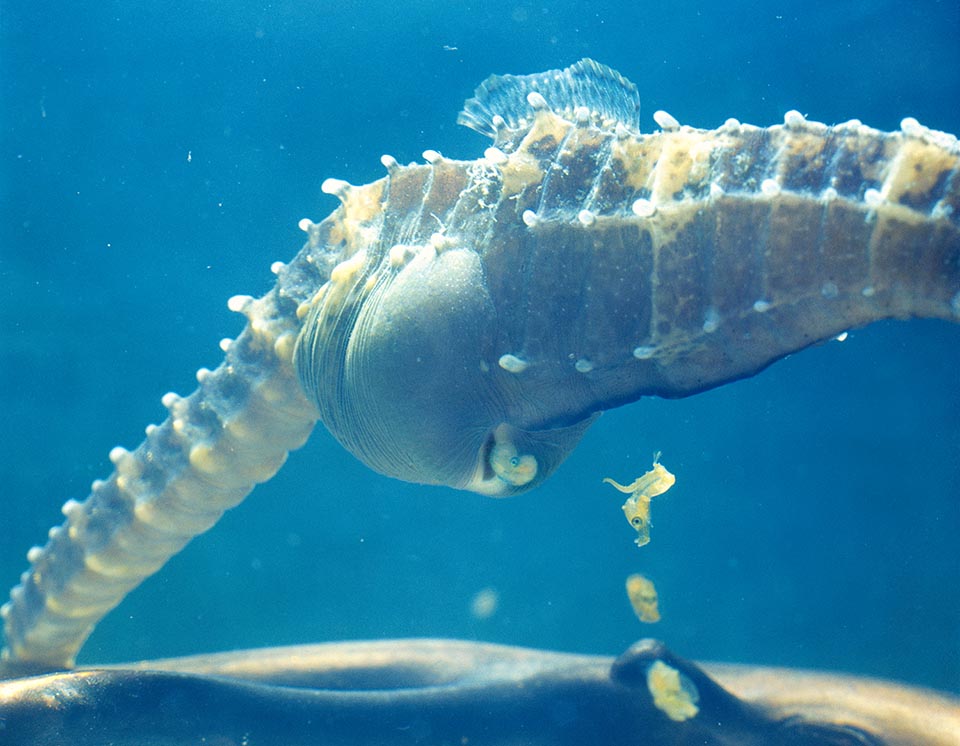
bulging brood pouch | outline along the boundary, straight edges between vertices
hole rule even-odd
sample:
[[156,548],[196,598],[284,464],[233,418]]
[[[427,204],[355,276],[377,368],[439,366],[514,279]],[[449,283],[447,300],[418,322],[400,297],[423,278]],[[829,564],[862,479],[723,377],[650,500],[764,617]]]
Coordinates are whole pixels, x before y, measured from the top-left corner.
[[302,445],[318,418],[348,450],[378,472],[405,480],[456,487],[494,496],[513,495],[541,484],[562,463],[600,412],[647,396],[682,397],[752,374],[791,352],[881,318],[928,317],[960,321],[960,148],[956,138],[905,119],[899,132],[880,132],[855,121],[828,127],[789,111],[782,124],[760,128],[731,119],[712,131],[680,125],[664,111],[654,115],[659,131],[640,133],[638,90],[618,73],[589,59],[565,69],[527,76],[492,76],[479,87],[458,120],[494,140],[477,161],[456,161],[427,150],[424,164],[401,165],[385,155],[386,177],[361,187],[330,179],[323,186],[343,203],[321,223],[301,222],[309,241],[289,264],[276,263],[277,285],[260,299],[236,295],[228,304],[249,320],[239,338],[222,342],[226,360],[215,370],[198,371],[199,388],[189,396],[165,395],[169,416],[135,450],[113,449],[114,474],[94,483],[89,498],[64,504],[65,524],[51,530],[47,545],[29,550],[30,567],[4,607],[7,664],[69,665],[94,624],[132,588],[280,467],[288,451]]

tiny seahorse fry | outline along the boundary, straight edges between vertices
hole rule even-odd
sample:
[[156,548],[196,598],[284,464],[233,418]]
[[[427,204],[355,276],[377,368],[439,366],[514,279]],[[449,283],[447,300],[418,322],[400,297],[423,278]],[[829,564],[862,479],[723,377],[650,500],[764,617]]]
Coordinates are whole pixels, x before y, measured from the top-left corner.
[[699,693],[694,683],[686,676],[676,669],[657,659],[650,667],[647,672],[647,685],[653,699],[654,705],[672,720],[676,722],[683,722],[696,716],[700,710],[696,704],[699,700]]
[[638,573],[633,573],[626,578],[625,585],[628,597],[633,609],[640,621],[647,623],[656,623],[661,619],[658,607],[658,595],[653,581]]
[[629,485],[625,486],[618,483],[610,478],[604,478],[603,482],[611,485],[620,492],[631,495],[622,506],[626,517],[631,526],[638,532],[635,542],[639,548],[650,542],[649,532],[650,526],[650,499],[663,494],[673,486],[676,480],[675,476],[659,463],[659,453],[655,456],[652,468]]

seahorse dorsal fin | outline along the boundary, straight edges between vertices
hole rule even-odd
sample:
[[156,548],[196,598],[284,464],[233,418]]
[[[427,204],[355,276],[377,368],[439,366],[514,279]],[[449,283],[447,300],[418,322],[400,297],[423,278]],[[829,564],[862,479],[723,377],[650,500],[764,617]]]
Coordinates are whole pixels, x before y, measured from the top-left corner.
[[523,129],[532,121],[533,109],[527,97],[537,93],[553,112],[571,121],[577,118],[578,111],[587,113],[594,124],[612,127],[620,124],[633,131],[639,131],[640,100],[636,86],[616,71],[589,58],[585,58],[563,70],[555,70],[529,75],[492,75],[482,82],[474,92],[474,97],[466,101],[457,122],[493,138],[499,129],[505,127],[512,130]]

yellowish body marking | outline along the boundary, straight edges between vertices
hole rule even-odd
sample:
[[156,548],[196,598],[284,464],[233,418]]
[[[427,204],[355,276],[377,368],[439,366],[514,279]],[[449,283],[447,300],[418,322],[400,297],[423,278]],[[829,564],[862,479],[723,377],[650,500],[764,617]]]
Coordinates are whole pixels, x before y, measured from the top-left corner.
[[344,216],[345,220],[352,223],[361,224],[369,223],[377,218],[383,209],[384,188],[387,183],[386,179],[380,179],[372,183],[350,189],[348,198],[344,200]]
[[918,140],[907,140],[890,166],[890,172],[884,184],[884,196],[891,201],[900,202],[905,198],[922,199],[932,192],[938,182],[957,167],[957,157],[931,143]]
[[675,476],[659,463],[659,452],[654,459],[653,468],[641,476],[628,486],[622,485],[610,478],[604,478],[603,482],[611,485],[621,492],[630,495],[622,507],[628,521],[638,534],[635,542],[639,547],[649,543],[650,515],[650,498],[663,494],[673,486],[676,480]]
[[350,258],[336,265],[331,272],[330,278],[330,282],[336,284],[350,281],[360,272],[363,267],[366,258],[364,253],[357,253]]
[[548,110],[540,110],[535,113],[533,124],[521,142],[516,151],[510,154],[501,166],[503,197],[513,197],[529,187],[539,184],[545,175],[538,154],[545,144],[552,148],[563,141],[573,124]]
[[519,194],[528,187],[536,185],[542,181],[544,174],[536,157],[527,150],[521,149],[512,154],[502,168],[503,196],[510,197]]
[[662,138],[648,138],[640,139],[632,137],[614,140],[611,145],[611,161],[622,174],[622,181],[635,192],[650,187],[652,171],[660,156],[662,144]]
[[658,598],[656,589],[653,582],[641,574],[636,573],[628,576],[625,584],[628,597],[633,608],[640,621],[647,623],[656,623],[661,619],[658,607]]

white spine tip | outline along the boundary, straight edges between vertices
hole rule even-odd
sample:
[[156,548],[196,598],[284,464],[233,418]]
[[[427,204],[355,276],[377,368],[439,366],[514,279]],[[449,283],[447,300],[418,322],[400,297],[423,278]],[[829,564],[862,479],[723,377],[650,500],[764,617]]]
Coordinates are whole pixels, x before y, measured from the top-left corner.
[[879,190],[871,188],[864,191],[864,202],[868,207],[873,208],[879,207],[883,202],[883,198]]
[[679,129],[680,127],[678,120],[667,112],[662,110],[654,111],[653,118],[656,124],[664,131],[674,131]]
[[635,347],[632,353],[634,358],[641,360],[646,360],[651,358],[655,355],[656,351],[655,347],[646,345]]
[[437,150],[427,149],[422,154],[423,159],[428,163],[432,165],[440,161],[442,158],[441,154]]
[[218,346],[222,352],[227,352],[230,348],[233,343],[233,339],[229,338],[224,338],[219,341]]
[[147,438],[151,437],[157,432],[159,428],[156,424],[150,424],[146,426],[144,431]]
[[846,341],[849,335],[848,331],[844,331],[836,336],[834,339],[838,342],[842,342]]
[[456,247],[457,243],[455,239],[438,232],[437,232],[430,235],[429,243],[437,253],[439,253]]
[[326,178],[321,185],[321,191],[326,194],[337,196],[341,201],[345,199],[351,189],[351,185],[344,180],[332,178]]
[[584,106],[579,106],[574,109],[574,119],[577,124],[583,126],[587,125],[590,120],[590,111],[588,107]]
[[91,492],[97,492],[104,488],[106,484],[106,481],[101,479],[94,479],[91,484]]
[[396,158],[388,154],[383,154],[380,159],[381,164],[391,173],[399,168],[399,164]]
[[588,373],[592,371],[594,367],[593,363],[587,359],[582,358],[577,360],[574,367],[576,371],[582,374]]
[[822,193],[822,199],[826,202],[830,202],[834,200],[838,197],[838,193],[836,189],[832,187],[827,187]]
[[298,221],[298,227],[301,231],[309,233],[310,230],[314,223],[308,218],[304,218]]
[[522,220],[527,227],[534,227],[540,222],[539,218],[535,212],[531,210],[525,210],[522,214]]
[[615,129],[615,137],[620,140],[623,140],[629,137],[631,133],[629,128],[621,122],[617,122]]
[[286,264],[281,261],[274,261],[270,266],[270,270],[272,274],[277,275],[285,268]]
[[409,256],[408,247],[401,244],[392,246],[388,253],[389,262],[391,267],[398,268],[405,264]]
[[861,295],[866,298],[874,297],[876,291],[873,286],[865,286],[861,291]]
[[760,313],[765,313],[771,308],[771,304],[768,300],[760,299],[755,301],[752,307],[755,312]]
[[499,358],[498,364],[503,370],[515,374],[521,373],[528,368],[529,363],[521,358],[512,354],[505,354]]
[[27,551],[26,556],[28,563],[33,564],[41,558],[42,554],[42,548],[38,546],[33,546]]
[[762,181],[760,189],[762,194],[767,197],[775,197],[779,195],[781,191],[781,185],[774,179],[766,179]]
[[535,110],[544,110],[550,108],[545,98],[539,92],[532,91],[526,96],[529,106]]
[[195,376],[198,383],[202,384],[211,376],[211,372],[208,368],[202,367],[197,370]]
[[655,205],[649,200],[644,198],[641,198],[634,201],[631,207],[632,212],[638,217],[647,218],[652,217],[656,211]]
[[578,214],[578,220],[583,226],[588,227],[593,225],[596,221],[596,217],[594,213],[589,210],[583,209]]
[[508,158],[504,152],[498,148],[494,147],[489,147],[484,152],[484,158],[494,165],[499,166],[507,162]]
[[497,131],[504,129],[506,126],[506,121],[501,115],[497,114],[492,117],[491,122],[493,128]]
[[129,454],[129,451],[119,445],[110,450],[108,457],[110,461],[117,467]]
[[61,512],[65,517],[69,518],[76,513],[79,508],[80,510],[81,503],[74,499],[69,499],[61,506]]
[[724,195],[725,193],[724,189],[720,185],[713,181],[710,186],[709,192],[710,198],[718,198]]
[[245,313],[248,309],[253,300],[252,296],[238,294],[229,298],[227,302],[227,306],[230,311],[238,313]]
[[784,118],[784,124],[789,128],[801,128],[806,123],[806,119],[803,114],[796,110],[791,110],[786,112]]
[[164,407],[169,410],[173,408],[181,399],[179,395],[173,392],[168,392],[161,397],[161,402]]
[[908,117],[901,120],[900,127],[905,134],[913,136],[918,136],[922,135],[924,129],[917,119],[912,117]]
[[732,134],[740,133],[742,125],[740,121],[734,118],[727,118],[721,128],[725,133]]

